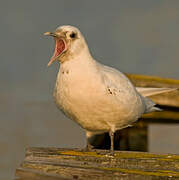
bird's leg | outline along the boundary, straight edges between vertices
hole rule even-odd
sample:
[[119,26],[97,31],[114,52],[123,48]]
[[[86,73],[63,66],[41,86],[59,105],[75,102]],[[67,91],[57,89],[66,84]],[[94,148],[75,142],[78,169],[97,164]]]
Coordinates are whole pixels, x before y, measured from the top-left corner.
[[87,142],[86,146],[85,151],[91,151],[95,148],[94,147],[91,142],[92,142],[92,140],[94,135],[95,134],[89,131],[86,131],[86,136]]
[[94,146],[90,144],[89,138],[87,138],[87,144],[85,149],[87,150],[85,151],[92,151],[94,148]]
[[110,150],[112,154],[114,151],[114,132],[110,130],[109,133],[111,143],[111,147]]

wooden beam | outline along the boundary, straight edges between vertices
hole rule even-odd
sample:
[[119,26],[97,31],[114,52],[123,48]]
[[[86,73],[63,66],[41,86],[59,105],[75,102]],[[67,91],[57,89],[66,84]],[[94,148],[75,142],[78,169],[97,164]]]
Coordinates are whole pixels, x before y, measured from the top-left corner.
[[132,81],[135,86],[140,87],[164,87],[175,88],[179,88],[179,80],[173,79],[165,78],[154,76],[143,75],[135,74],[130,74],[126,73],[127,77]]
[[68,177],[68,179],[63,177],[59,175],[51,174],[50,175],[47,173],[42,172],[42,173],[37,170],[35,170],[24,168],[19,168],[18,170],[17,168],[16,175],[16,180],[72,180],[72,178],[69,179]]
[[172,111],[172,109],[168,110],[163,109],[163,111],[159,112],[154,112],[146,114],[143,115],[142,118],[145,122],[146,119],[149,123],[179,123],[179,110],[176,109]]
[[175,179],[179,178],[179,155],[165,154],[156,154],[140,152],[125,152],[115,151],[114,155],[110,155],[109,151],[99,150],[88,152],[82,150],[76,149],[45,148],[28,148],[26,151],[26,156],[24,161],[21,165],[21,168],[17,169],[16,173],[16,177],[20,180],[25,180],[29,179],[29,174],[32,175],[33,174],[28,172],[35,172],[43,177],[44,180],[50,180],[50,176],[54,180],[62,178],[71,179],[83,179],[88,180],[103,179],[107,180],[110,179],[122,179],[126,180],[143,179],[147,180],[156,179],[166,179],[170,178]]

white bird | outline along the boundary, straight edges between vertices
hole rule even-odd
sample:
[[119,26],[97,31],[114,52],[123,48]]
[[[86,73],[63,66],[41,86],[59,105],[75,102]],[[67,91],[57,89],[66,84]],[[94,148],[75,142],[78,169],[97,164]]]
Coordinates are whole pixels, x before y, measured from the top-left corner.
[[103,65],[93,59],[88,48],[88,46],[81,32],[75,27],[67,25],[56,28],[56,32],[46,32],[45,35],[53,36],[56,44],[54,53],[48,65],[57,60],[61,63],[56,82],[54,93],[55,102],[60,110],[86,130],[87,140],[87,148],[89,144],[88,140],[92,135],[105,132],[109,132],[111,143],[111,151],[115,150],[113,145],[115,131],[129,126],[139,118],[140,118],[142,114],[160,110],[159,108],[155,107],[155,103],[151,100],[143,96],[139,93],[140,91],[146,96],[172,90],[168,88],[153,88],[146,90],[143,88],[136,89],[127,77],[122,73],[114,68]]

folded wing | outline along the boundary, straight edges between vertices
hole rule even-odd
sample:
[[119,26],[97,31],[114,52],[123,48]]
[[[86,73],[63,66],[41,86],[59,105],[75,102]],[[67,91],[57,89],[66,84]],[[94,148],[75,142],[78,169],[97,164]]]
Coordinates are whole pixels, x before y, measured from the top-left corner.
[[155,95],[169,92],[177,90],[177,88],[158,88],[144,87],[136,87],[137,90],[142,96],[147,97]]

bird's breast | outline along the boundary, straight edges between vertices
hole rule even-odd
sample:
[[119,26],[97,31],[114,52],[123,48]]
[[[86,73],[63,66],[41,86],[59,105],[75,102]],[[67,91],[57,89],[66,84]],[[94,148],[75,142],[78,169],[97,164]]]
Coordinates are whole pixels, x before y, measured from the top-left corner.
[[[102,84],[101,83],[100,77],[91,75],[87,72],[82,74],[78,74],[78,72],[74,72],[73,70],[66,69],[62,69],[59,73],[57,78],[56,85],[54,93],[55,100],[58,107],[68,116],[72,119],[74,120],[83,127],[87,129],[93,129],[93,130],[99,126],[102,127],[101,122],[101,121],[104,121],[103,118],[102,106],[104,106],[105,102],[104,96],[105,90]],[[93,119],[97,122],[93,123],[92,123]],[[107,126],[106,128],[103,122],[103,126],[106,130]],[[97,121],[96,120],[96,119],[100,118],[101,120]],[[96,127],[96,123],[98,122],[97,126]]]
[[[112,93],[107,88],[101,79],[98,73],[92,73],[88,71],[83,69],[82,68],[83,72],[80,72],[76,69],[62,68],[58,74],[56,84],[54,95],[57,106],[68,116],[79,124],[84,128],[91,131],[108,131],[112,126],[121,127],[133,119],[136,120],[137,115],[131,116],[132,112],[136,111],[137,103],[132,102],[137,98],[135,98],[125,101],[119,100],[126,96],[125,91],[118,92],[118,94]],[[114,96],[118,96],[117,98]]]

